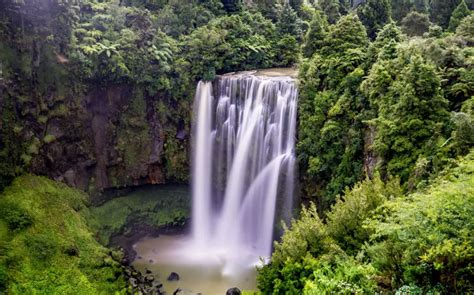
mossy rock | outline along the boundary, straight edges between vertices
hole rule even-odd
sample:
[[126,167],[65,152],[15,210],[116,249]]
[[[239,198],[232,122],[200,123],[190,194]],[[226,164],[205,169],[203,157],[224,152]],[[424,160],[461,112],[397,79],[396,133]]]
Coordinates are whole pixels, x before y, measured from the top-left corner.
[[127,232],[135,225],[140,225],[145,224],[153,228],[159,229],[168,227],[183,226],[190,216],[190,195],[188,187],[183,185],[148,185],[137,189],[125,196],[115,198],[98,207],[92,208],[91,211],[95,222],[94,227],[98,232],[99,240],[106,246],[109,242],[111,236]]

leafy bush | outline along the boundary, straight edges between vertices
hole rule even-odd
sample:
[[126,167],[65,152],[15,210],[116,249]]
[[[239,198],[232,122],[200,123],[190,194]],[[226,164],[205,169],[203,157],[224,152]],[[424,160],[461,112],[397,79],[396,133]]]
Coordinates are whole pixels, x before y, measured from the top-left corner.
[[7,269],[4,265],[0,264],[0,291],[6,290],[5,289],[7,285]]
[[317,262],[312,258],[329,253],[343,253],[329,236],[328,236],[324,225],[317,215],[316,207],[313,203],[309,208],[303,208],[300,219],[292,221],[291,230],[288,230],[284,225],[285,231],[281,241],[275,243],[275,250],[273,254],[271,263],[260,269],[257,278],[259,288],[262,292],[267,293],[296,292],[303,289],[306,280],[311,279],[313,269],[313,265]]
[[417,286],[413,285],[409,286],[405,285],[398,289],[395,294],[398,295],[408,294],[419,295],[423,294],[423,292],[421,288]]
[[393,179],[385,184],[378,178],[361,182],[351,190],[347,189],[345,193],[336,203],[328,214],[327,223],[323,223],[318,216],[314,205],[302,211],[301,219],[292,221],[292,227],[286,230],[280,242],[275,244],[275,251],[269,264],[259,269],[257,279],[259,288],[266,294],[321,294],[330,293],[353,294],[370,294],[381,291],[398,290],[399,295],[406,291],[422,294],[427,292],[438,293],[448,293],[454,290],[463,293],[468,293],[474,290],[472,282],[472,260],[474,256],[474,245],[472,240],[474,208],[474,150],[469,155],[457,162],[457,167],[445,171],[426,189],[403,198],[398,179]]
[[302,294],[308,295],[327,294],[371,294],[375,293],[377,289],[377,285],[373,278],[377,271],[369,264],[363,264],[350,257],[335,257],[334,261],[329,262],[325,261],[319,261],[317,264],[313,265],[313,279],[307,281]]
[[277,43],[275,47],[277,52],[275,59],[275,65],[277,66],[288,67],[293,65],[298,62],[300,56],[300,52],[298,43],[295,37],[291,35],[285,34],[281,38]]
[[316,261],[309,255],[304,257],[299,261],[291,261],[289,260],[277,267],[271,264],[265,266],[259,270],[257,278],[258,287],[262,292],[264,294],[298,294],[304,288],[306,281],[313,278],[313,267]]
[[402,196],[402,190],[397,179],[391,180],[386,184],[377,176],[372,180],[366,180],[357,184],[351,189],[347,188],[343,197],[338,199],[327,215],[327,226],[328,234],[337,241],[340,247],[350,254],[356,255],[363,245],[369,238],[372,232],[362,226],[366,219],[372,217],[376,209],[387,201],[392,199],[396,199]]
[[473,46],[474,42],[474,37],[472,33],[474,20],[474,14],[471,14],[471,15],[464,18],[460,23],[456,30],[456,35],[464,37],[468,42],[468,46]]
[[54,142],[56,139],[56,137],[55,136],[51,134],[48,134],[43,138],[43,142],[47,144]]
[[3,219],[7,223],[10,230],[15,231],[21,230],[26,228],[32,224],[33,220],[26,210],[24,210],[16,204],[12,202],[4,202],[0,204],[0,219]]
[[53,239],[55,238],[50,235],[44,234],[38,234],[36,235],[30,235],[26,241],[26,245],[34,256],[38,258],[38,260],[46,262],[53,258],[58,251],[58,242]]
[[472,292],[474,287],[472,283],[472,260],[474,256],[474,245],[472,240],[474,208],[474,155],[472,151],[464,160],[460,161],[458,167],[447,171],[425,191],[416,193],[405,199],[398,199],[387,202],[383,207],[385,213],[367,224],[375,231],[371,238],[374,242],[368,249],[374,265],[379,271],[390,278],[395,288],[404,285],[414,284],[426,288],[437,288],[439,283],[448,290],[457,290],[457,292]]

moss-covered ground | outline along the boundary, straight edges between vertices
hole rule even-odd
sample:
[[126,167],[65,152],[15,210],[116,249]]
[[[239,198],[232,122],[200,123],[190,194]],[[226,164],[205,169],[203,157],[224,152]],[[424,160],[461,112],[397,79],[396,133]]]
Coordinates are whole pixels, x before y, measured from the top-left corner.
[[117,234],[124,234],[132,230],[136,226],[144,225],[157,229],[184,225],[189,216],[190,206],[190,196],[188,187],[183,185],[159,185],[155,186],[146,186],[139,188],[124,196],[113,199],[98,207],[91,208],[94,223],[93,226],[97,231],[100,242],[105,245],[109,244],[111,236]]
[[42,177],[26,175],[17,178],[0,196],[0,293],[13,294],[116,294],[125,292],[125,282],[121,274],[120,264],[110,257],[110,251],[99,243],[95,238],[89,224],[94,218],[87,206],[87,195],[81,192]]

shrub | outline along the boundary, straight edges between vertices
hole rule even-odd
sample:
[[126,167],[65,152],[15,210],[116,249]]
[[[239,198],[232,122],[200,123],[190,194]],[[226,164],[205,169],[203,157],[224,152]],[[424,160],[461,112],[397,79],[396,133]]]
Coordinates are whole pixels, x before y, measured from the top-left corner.
[[30,215],[24,210],[17,205],[11,202],[0,203],[0,219],[3,219],[7,224],[9,229],[13,231],[21,230],[26,228],[31,225],[33,221]]
[[306,255],[301,261],[295,262],[289,259],[278,267],[271,264],[267,265],[260,269],[257,277],[258,287],[264,294],[298,294],[304,288],[306,281],[313,278],[313,271],[316,261],[316,260],[309,255]]
[[313,280],[307,281],[304,290],[304,295],[331,294],[374,294],[377,286],[376,283],[372,278],[375,274],[376,270],[369,264],[363,264],[350,257],[336,257],[333,261],[329,262],[325,261],[320,261],[314,265]]
[[53,240],[54,236],[46,234],[38,234],[36,235],[31,235],[26,239],[26,244],[32,253],[38,258],[42,261],[46,261],[50,259],[57,253],[58,247],[57,241]]
[[406,15],[401,22],[403,32],[410,36],[423,36],[423,34],[429,31],[431,24],[429,20],[429,15],[413,11]]
[[311,204],[308,208],[303,208],[300,219],[292,221],[291,230],[288,230],[284,225],[285,231],[281,242],[275,244],[275,249],[271,263],[258,270],[257,280],[259,289],[264,293],[286,293],[295,294],[304,289],[306,280],[313,278],[313,271],[317,262],[314,257],[326,256],[330,257],[344,254],[331,238],[327,235],[325,226],[318,216],[315,205]]
[[406,199],[400,199],[387,202],[383,207],[383,214],[366,225],[376,230],[371,238],[374,242],[368,247],[368,251],[375,267],[392,281],[395,288],[411,284],[422,286],[427,289],[434,288],[439,284],[450,290],[463,293],[473,291],[474,287],[472,281],[472,262],[474,258],[474,243],[472,237],[474,229],[474,152],[471,152],[466,158],[459,163],[459,167],[448,171],[425,191],[414,194]]
[[351,190],[347,188],[343,197],[340,197],[329,213],[327,214],[328,218],[327,226],[328,230],[328,234],[336,240],[341,248],[352,254],[356,254],[368,239],[371,233],[368,229],[363,227],[363,222],[374,214],[374,211],[386,201],[392,199],[400,197],[402,192],[398,179],[390,180],[386,185],[378,176],[371,180],[366,180],[355,185],[355,187]]
[[7,270],[5,266],[1,264],[0,265],[0,292],[1,292],[6,288],[7,280]]
[[324,225],[317,214],[316,206],[313,204],[307,208],[303,208],[300,219],[292,221],[290,230],[284,226],[285,232],[280,242],[275,243],[275,250],[271,261],[276,264],[284,264],[287,260],[294,261],[301,260],[307,253],[315,257],[328,252],[333,245],[333,241],[329,238]]

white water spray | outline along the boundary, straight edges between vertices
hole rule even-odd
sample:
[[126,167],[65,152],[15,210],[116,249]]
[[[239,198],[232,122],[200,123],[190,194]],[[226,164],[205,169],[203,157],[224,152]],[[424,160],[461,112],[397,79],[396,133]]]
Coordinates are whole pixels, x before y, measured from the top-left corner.
[[260,257],[269,257],[271,252],[277,207],[281,209],[280,218],[289,216],[293,201],[295,161],[294,149],[297,105],[297,90],[293,79],[285,77],[261,77],[248,74],[221,76],[213,84],[209,82],[200,82],[197,88],[193,129],[194,142],[193,151],[192,191],[193,195],[192,230],[195,252],[208,252],[218,255],[223,261],[224,273],[232,273],[239,265],[256,263]]

